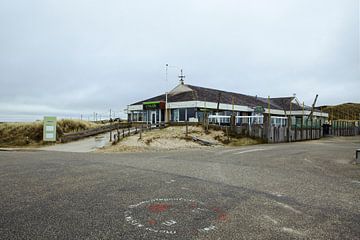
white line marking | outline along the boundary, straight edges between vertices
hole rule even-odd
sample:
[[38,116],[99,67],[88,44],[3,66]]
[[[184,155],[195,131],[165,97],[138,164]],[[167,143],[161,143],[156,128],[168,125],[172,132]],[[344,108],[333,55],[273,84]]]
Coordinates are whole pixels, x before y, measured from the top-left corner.
[[303,236],[305,235],[305,233],[295,230],[291,228],[288,228],[284,227],[281,229],[285,232],[298,235]]
[[302,214],[302,212],[298,210],[294,209],[294,208],[286,204],[279,202],[275,201],[275,202],[284,208],[292,211],[295,213],[300,214]]
[[354,183],[360,184],[360,181],[354,180],[351,182]]
[[170,184],[175,182],[175,180],[171,179],[170,181],[166,181],[165,183]]
[[171,226],[177,223],[177,222],[173,220],[168,220],[170,221],[166,221],[161,224],[168,226]]
[[232,154],[240,154],[254,152],[258,151],[262,151],[266,150],[262,148],[260,149],[253,149],[237,152]]
[[241,150],[248,150],[249,148],[240,149],[238,148],[233,148],[235,149],[230,149],[216,152],[215,154],[218,155],[222,155],[220,154],[235,152]]
[[276,192],[271,192],[269,193],[275,196],[280,197],[285,196],[283,194]]
[[205,232],[216,229],[216,227],[212,225],[211,226],[200,229],[198,229],[198,231],[203,232]]

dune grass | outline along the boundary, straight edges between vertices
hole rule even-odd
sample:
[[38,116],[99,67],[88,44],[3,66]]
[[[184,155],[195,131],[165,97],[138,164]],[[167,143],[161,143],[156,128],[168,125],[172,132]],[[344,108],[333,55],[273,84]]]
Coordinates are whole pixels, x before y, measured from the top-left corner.
[[[42,141],[43,137],[43,121],[36,121],[38,122],[24,123],[0,123],[0,147],[11,147],[15,146],[19,147],[24,146],[36,146],[46,144]],[[64,133],[76,132],[97,127],[100,125],[88,121],[76,120],[64,119],[57,122],[57,136],[58,140]]]

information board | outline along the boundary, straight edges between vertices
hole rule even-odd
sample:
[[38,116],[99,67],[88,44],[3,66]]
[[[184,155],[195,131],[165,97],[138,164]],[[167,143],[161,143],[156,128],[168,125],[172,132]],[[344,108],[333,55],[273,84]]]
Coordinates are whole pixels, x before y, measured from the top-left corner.
[[52,117],[46,116],[44,117],[43,134],[43,141],[56,141],[56,117]]

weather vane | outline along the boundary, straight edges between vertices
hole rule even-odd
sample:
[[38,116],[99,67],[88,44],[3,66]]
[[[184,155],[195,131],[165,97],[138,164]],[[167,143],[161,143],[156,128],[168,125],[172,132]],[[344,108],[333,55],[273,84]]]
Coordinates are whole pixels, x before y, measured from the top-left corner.
[[181,69],[181,72],[179,76],[178,76],[180,80],[180,83],[183,84],[184,84],[184,80],[185,76],[183,73],[183,69]]

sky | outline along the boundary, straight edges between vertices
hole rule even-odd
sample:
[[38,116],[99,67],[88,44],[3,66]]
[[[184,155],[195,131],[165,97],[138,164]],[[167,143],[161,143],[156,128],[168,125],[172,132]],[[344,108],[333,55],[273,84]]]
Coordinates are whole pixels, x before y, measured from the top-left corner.
[[[19,119],[36,119],[46,115],[53,115],[62,117],[92,119],[94,111],[103,116],[109,116],[109,108],[118,116],[125,117],[124,110],[128,104],[170,91],[178,84],[179,70],[184,69],[185,83],[251,95],[278,97],[296,95],[299,100],[310,106],[318,93],[318,105],[328,105],[349,102],[360,102],[360,77],[359,0],[165,0],[12,0],[0,0],[0,121]],[[170,65],[166,78],[166,64]]]

